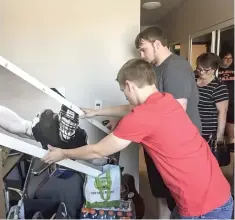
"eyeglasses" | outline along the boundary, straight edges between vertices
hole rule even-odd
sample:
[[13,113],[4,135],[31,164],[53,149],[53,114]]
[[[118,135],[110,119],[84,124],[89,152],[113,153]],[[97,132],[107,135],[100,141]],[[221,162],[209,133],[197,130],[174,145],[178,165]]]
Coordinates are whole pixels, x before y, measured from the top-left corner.
[[223,60],[232,60],[232,57],[224,57]]
[[205,69],[197,67],[196,70],[197,72],[201,73],[202,72],[206,72],[206,73],[211,70],[211,68],[207,69]]

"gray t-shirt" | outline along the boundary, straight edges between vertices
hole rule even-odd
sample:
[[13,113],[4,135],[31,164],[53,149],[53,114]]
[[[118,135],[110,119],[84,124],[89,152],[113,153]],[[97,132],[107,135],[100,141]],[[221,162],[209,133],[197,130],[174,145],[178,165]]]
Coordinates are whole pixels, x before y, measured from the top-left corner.
[[198,109],[199,95],[193,71],[189,63],[182,57],[175,54],[171,54],[163,63],[158,66],[154,66],[154,70],[157,77],[157,81],[156,86],[160,92],[164,92],[169,93],[173,95],[175,99],[183,98],[187,99],[187,107],[186,111],[188,115],[194,124],[198,128],[201,133],[201,122]]

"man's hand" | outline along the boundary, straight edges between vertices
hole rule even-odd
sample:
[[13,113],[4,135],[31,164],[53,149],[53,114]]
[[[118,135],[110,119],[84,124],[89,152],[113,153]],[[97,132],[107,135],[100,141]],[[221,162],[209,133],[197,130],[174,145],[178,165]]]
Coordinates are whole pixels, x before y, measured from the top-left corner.
[[48,147],[50,151],[50,152],[47,153],[42,159],[42,161],[46,162],[44,163],[52,164],[54,163],[62,160],[65,159],[65,156],[62,149],[54,147],[48,145]]
[[80,116],[82,117],[80,118],[90,118],[96,116],[96,110],[92,109],[85,108],[81,108],[82,110],[85,114]]
[[110,120],[108,124],[105,126],[108,128],[112,131],[115,129],[118,124],[120,120],[121,119],[114,119]]

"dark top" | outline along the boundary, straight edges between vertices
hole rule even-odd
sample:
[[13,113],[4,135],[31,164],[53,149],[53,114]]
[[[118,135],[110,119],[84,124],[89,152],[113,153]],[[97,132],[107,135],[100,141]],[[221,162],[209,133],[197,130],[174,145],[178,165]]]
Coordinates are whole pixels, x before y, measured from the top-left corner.
[[[66,142],[62,140],[61,139],[59,135],[59,127],[58,114],[55,118],[53,114],[47,114],[47,120],[43,120],[44,117],[40,117],[40,121],[32,128],[33,135],[36,141],[40,142],[45,150],[46,149],[48,144],[50,145],[64,149],[70,149],[82,146],[87,145],[87,135],[85,131],[79,127],[76,130],[74,137],[67,141]],[[49,111],[49,112],[52,110],[45,110],[43,114]]]
[[158,66],[154,66],[154,70],[156,73],[157,79],[156,86],[160,92],[164,92],[171,93],[174,97],[176,99],[184,98],[187,99],[187,107],[186,111],[191,120],[194,124],[199,130],[201,133],[201,122],[198,110],[199,95],[194,73],[189,63],[182,57],[175,54],[171,54],[163,63]]
[[198,107],[200,116],[201,117],[202,127],[202,133],[203,137],[207,139],[211,134],[215,135],[217,131],[218,122],[217,124],[217,122],[218,114],[216,106],[216,102],[217,103],[230,99],[229,98],[228,90],[226,86],[222,81],[217,78],[214,78],[210,83],[205,86],[199,87],[198,85],[199,93],[199,103]]
[[229,105],[234,106],[234,65],[231,65],[227,68],[220,68],[219,71],[219,78],[224,81],[224,82],[227,86],[229,93]]

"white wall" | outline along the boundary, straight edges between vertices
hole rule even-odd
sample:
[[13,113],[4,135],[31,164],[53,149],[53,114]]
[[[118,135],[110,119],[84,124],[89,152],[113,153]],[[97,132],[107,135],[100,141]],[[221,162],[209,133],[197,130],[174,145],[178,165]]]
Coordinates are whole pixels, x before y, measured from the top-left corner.
[[[115,81],[116,75],[120,67],[129,59],[135,56],[134,40],[140,28],[140,0],[120,0],[116,1],[104,0],[100,1],[96,0],[85,1],[77,0],[22,0],[18,1],[12,0],[1,0],[0,13],[0,55],[6,58],[50,87],[65,87],[66,91],[66,97],[75,104],[82,107],[94,107],[95,99],[102,99],[104,107],[126,103],[124,96],[120,91],[118,85]],[[10,107],[21,114],[24,118],[31,119],[35,113],[45,107],[51,107],[55,105],[47,97],[8,72],[0,68],[0,103]],[[130,147],[123,151],[121,157],[121,164],[125,166],[125,171],[131,173],[137,177],[138,175],[138,148]],[[100,131],[85,121],[82,121],[80,126],[86,128],[91,142],[95,142],[105,135]]]

